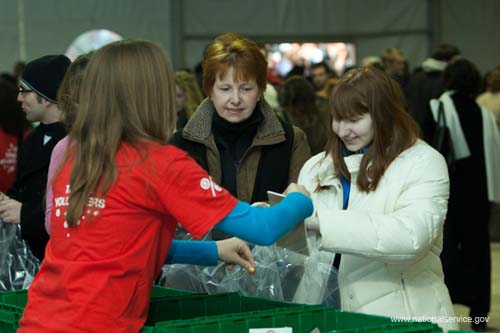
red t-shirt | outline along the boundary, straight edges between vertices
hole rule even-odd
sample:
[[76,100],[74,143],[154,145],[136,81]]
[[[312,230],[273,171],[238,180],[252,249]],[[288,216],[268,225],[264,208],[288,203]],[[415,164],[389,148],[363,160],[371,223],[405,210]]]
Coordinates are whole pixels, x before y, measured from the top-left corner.
[[148,155],[144,159],[130,146],[122,145],[117,154],[116,161],[119,168],[119,178],[104,197],[91,197],[78,226],[72,230],[65,221],[69,192],[69,178],[72,166],[71,162],[66,164],[54,181],[51,234],[43,263],[29,290],[27,307],[21,320],[19,332],[139,332],[146,319],[153,280],[157,277],[165,260],[178,221],[195,237],[200,237],[207,232],[233,209],[237,202],[227,191],[214,184],[210,176],[183,152],[172,146],[162,146],[152,143],[140,150]]
[[10,134],[0,129],[0,192],[6,192],[14,182],[16,177],[16,171],[18,144],[18,139],[17,135]]

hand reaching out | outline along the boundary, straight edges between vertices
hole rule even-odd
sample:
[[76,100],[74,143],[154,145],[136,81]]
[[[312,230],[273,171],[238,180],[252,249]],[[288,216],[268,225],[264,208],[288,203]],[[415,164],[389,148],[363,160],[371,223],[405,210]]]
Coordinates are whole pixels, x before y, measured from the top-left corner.
[[301,185],[294,183],[290,183],[286,190],[284,192],[285,195],[294,192],[298,192],[310,197],[310,194],[308,190],[302,185]]
[[22,203],[16,200],[10,198],[4,194],[0,192],[0,219],[7,223],[16,223],[16,224],[20,223],[20,219]]
[[247,244],[243,241],[237,238],[233,237],[228,239],[222,240],[216,242],[217,246],[219,259],[229,264],[237,264],[251,273],[255,272],[255,265],[254,258]]

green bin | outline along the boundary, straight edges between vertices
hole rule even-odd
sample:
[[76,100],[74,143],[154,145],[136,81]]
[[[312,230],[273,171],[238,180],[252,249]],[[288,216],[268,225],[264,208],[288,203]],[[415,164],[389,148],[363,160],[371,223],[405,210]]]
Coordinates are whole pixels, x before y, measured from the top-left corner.
[[190,295],[194,295],[195,293],[194,292],[180,289],[171,288],[167,288],[162,286],[154,285],[152,289],[151,296],[151,300],[158,298],[173,296]]
[[257,297],[253,297],[241,296],[237,293],[225,293],[212,295],[202,294],[184,295],[180,297],[168,297],[151,299],[149,311],[146,326],[153,326],[157,323],[167,321],[219,315],[257,311],[271,309],[293,307],[304,307],[295,303],[275,301]]
[[[22,315],[27,302],[27,290],[16,290],[18,291],[0,292],[0,333],[15,333],[19,326],[19,321]],[[164,299],[167,297],[179,297],[183,295],[193,295],[193,292],[177,289],[161,287],[156,285],[152,287],[151,300],[153,303],[155,299]]]
[[27,290],[18,290],[20,291],[4,292],[0,292],[0,333],[15,333],[18,327],[18,323],[22,315],[25,306],[27,302]]
[[391,323],[391,318],[339,311],[333,308],[327,308],[320,306],[310,306],[300,307],[287,308],[218,316],[163,322],[157,323],[155,327],[145,327],[142,333],[234,333],[247,332],[251,328],[264,328],[291,327],[294,333],[308,333],[317,328],[323,333],[328,332],[350,333],[357,332],[394,332],[408,333],[413,332],[443,332],[437,325],[430,323],[417,323],[413,322],[403,323]]

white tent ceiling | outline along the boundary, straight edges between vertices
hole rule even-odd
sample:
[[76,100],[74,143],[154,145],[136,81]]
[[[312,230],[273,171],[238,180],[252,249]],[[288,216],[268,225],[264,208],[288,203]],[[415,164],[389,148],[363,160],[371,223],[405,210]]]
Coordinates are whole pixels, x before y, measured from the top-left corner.
[[465,0],[314,0],[310,1],[294,0],[124,0],[0,0],[0,38],[2,45],[0,56],[0,71],[9,71],[18,59],[29,60],[47,54],[64,53],[72,41],[86,31],[97,29],[108,29],[126,38],[142,38],[157,41],[169,52],[176,67],[191,67],[200,60],[205,45],[217,35],[229,31],[240,33],[256,40],[272,42],[297,41],[345,41],[354,43],[357,49],[358,59],[371,55],[380,55],[387,47],[398,47],[406,54],[412,66],[417,66],[437,43],[446,42],[456,45],[483,70],[500,64],[500,21],[496,18],[500,10],[500,1],[492,0],[469,1]]

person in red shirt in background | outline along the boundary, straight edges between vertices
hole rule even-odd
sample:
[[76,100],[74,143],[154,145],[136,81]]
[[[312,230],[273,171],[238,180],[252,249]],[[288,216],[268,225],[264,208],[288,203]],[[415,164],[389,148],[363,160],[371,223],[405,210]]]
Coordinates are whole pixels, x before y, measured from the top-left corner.
[[30,125],[25,116],[20,105],[17,101],[17,88],[14,77],[11,82],[2,77],[0,80],[0,193],[6,192],[15,181],[17,169],[17,159],[19,147],[27,133]]
[[51,236],[46,248],[45,259],[28,292],[28,302],[17,332],[139,332],[145,322],[152,284],[165,261],[178,222],[197,239],[213,229],[219,230],[258,245],[270,245],[287,233],[297,223],[312,214],[313,207],[307,191],[301,186],[291,183],[284,201],[270,208],[257,208],[236,199],[226,190],[217,185],[207,173],[182,151],[168,144],[176,123],[174,75],[166,53],[156,44],[145,41],[119,41],[101,48],[91,59],[85,72],[79,95],[79,107],[69,135],[69,141],[63,162],[52,182],[53,197],[51,223]]

